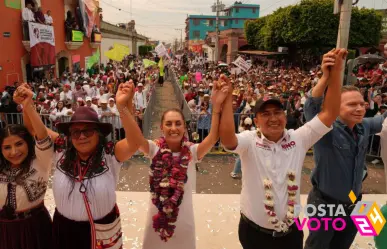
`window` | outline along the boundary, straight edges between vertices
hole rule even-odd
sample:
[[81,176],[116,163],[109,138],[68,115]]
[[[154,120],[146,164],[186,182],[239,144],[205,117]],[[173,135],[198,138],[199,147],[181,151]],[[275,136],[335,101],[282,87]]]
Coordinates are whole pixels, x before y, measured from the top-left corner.
[[235,8],[235,12],[238,13],[239,13],[239,8]]
[[214,24],[214,20],[209,20],[209,26],[213,26]]
[[193,23],[195,26],[199,26],[200,24],[200,19],[195,19],[194,18]]
[[235,24],[238,24],[239,22],[239,20],[235,20]]
[[228,24],[227,20],[224,21],[224,26],[226,27]]
[[256,12],[256,8],[253,8],[252,10],[254,15]]
[[230,25],[232,25],[233,21],[234,20],[230,20]]
[[198,31],[193,31],[193,35],[194,39],[200,39],[200,31],[196,30]]

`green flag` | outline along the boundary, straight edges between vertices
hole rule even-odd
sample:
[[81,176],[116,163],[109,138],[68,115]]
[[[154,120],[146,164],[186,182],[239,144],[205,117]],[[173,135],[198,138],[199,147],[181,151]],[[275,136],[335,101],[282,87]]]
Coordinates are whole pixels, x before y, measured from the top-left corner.
[[91,56],[87,62],[86,68],[89,69],[94,65],[98,63],[99,63],[100,59],[100,56],[99,47],[96,52]]
[[157,63],[153,61],[147,59],[143,59],[143,63],[145,68],[147,68],[151,66],[157,65]]
[[161,57],[158,65],[160,70],[160,76],[164,76],[165,75],[164,71],[164,67],[163,58]]
[[132,61],[129,66],[132,71],[134,68],[134,62]]

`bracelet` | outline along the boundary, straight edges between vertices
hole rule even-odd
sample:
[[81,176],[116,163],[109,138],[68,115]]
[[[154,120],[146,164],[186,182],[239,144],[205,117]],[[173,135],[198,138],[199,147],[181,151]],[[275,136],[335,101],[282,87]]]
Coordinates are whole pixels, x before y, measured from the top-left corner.
[[127,116],[125,115],[131,114],[131,113],[127,107],[123,107],[125,108],[117,108],[121,118],[121,115]]

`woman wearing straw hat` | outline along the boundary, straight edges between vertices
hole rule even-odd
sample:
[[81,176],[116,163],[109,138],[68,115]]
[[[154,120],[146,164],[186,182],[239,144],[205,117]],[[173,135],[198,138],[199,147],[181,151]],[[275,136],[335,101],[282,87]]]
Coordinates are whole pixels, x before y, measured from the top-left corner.
[[[115,144],[106,142],[106,138],[112,131],[112,124],[99,122],[97,113],[91,107],[79,107],[73,115],[70,122],[58,124],[58,129],[62,136],[48,129],[47,130],[55,144],[56,158],[54,162],[56,169],[53,182],[53,190],[56,206],[53,224],[53,248],[65,249],[76,248],[85,249],[90,248],[95,249],[97,245],[106,248],[117,249],[122,247],[122,235],[118,209],[116,203],[116,197],[115,190],[122,162],[127,161],[136,151],[141,137],[141,132],[136,123],[130,110],[134,91],[133,83],[120,84],[116,97],[117,107],[126,134],[131,134],[129,139],[119,141]],[[29,114],[24,113],[26,126],[31,128],[36,125],[30,122]]]

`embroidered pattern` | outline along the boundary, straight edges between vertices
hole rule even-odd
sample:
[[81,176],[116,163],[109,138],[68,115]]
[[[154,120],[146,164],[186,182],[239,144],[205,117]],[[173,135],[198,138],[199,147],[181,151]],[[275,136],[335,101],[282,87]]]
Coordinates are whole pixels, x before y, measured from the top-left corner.
[[11,189],[11,203],[12,207],[16,208],[16,186],[21,186],[26,192],[29,202],[33,202],[40,199],[43,195],[44,196],[47,189],[48,181],[44,181],[42,177],[36,180],[28,179],[38,173],[36,169],[32,169],[27,173],[22,176],[17,177],[21,169],[17,168],[18,169],[11,169],[6,171],[0,175],[0,182],[9,183],[13,183]]
[[[105,155],[114,155],[114,143],[112,142],[108,142],[105,147],[100,165],[96,166],[93,166],[93,170],[87,172],[84,178],[85,179],[91,179],[99,176],[102,175],[108,171],[109,171],[109,167],[107,163]],[[77,180],[79,180],[78,175],[74,175],[74,173],[72,170],[68,171],[63,168],[63,164],[65,160],[65,154],[63,154],[56,164],[56,168],[58,169],[64,174],[68,176]],[[64,135],[60,135],[55,141],[55,151],[59,153],[65,152],[66,148],[66,138]]]
[[44,195],[47,189],[47,181],[43,181],[43,178],[41,177],[36,180],[29,179],[28,178],[23,186],[27,194],[29,201],[32,202],[37,200],[42,196]]

